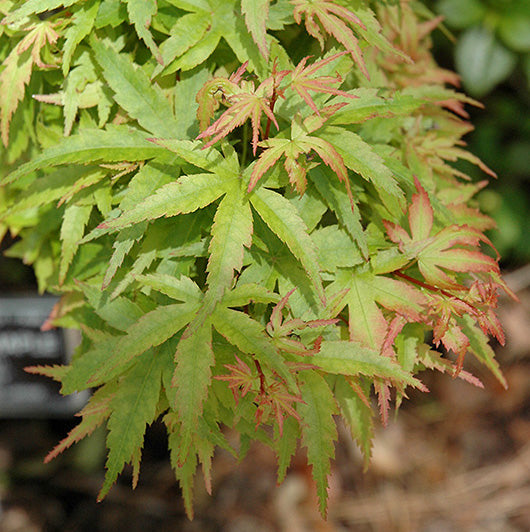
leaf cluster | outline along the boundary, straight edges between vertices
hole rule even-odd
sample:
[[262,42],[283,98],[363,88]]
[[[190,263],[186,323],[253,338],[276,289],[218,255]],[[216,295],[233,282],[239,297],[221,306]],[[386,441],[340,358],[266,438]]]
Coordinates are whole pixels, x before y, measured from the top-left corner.
[[[505,340],[495,313],[498,289],[504,289],[494,251],[483,233],[493,222],[474,207],[473,196],[485,183],[473,184],[450,163],[462,158],[492,172],[463,148],[462,136],[469,130],[463,105],[474,101],[446,86],[455,76],[437,66],[430,54],[430,33],[439,21],[417,2],[388,2],[312,0],[84,0],[8,1],[0,3],[4,18],[0,32],[2,163],[0,230],[20,237],[8,253],[34,266],[40,289],[62,295],[46,325],[80,329],[82,340],[69,366],[32,368],[61,382],[63,394],[94,389],[77,427],[48,455],[51,459],[104,423],[108,429],[106,475],[99,497],[103,498],[128,462],[138,480],[145,427],[160,418],[167,428],[171,461],[190,516],[194,477],[199,463],[210,491],[212,459],[217,446],[241,457],[256,438],[278,454],[278,480],[282,480],[299,441],[307,448],[323,515],[326,511],[327,479],[337,437],[336,415],[342,416],[369,463],[376,397],[384,423],[393,398],[398,406],[410,388],[426,389],[416,374],[429,367],[481,384],[462,367],[468,352],[505,383],[488,342],[488,335]],[[241,438],[236,450],[225,437],[223,427],[233,427]]]

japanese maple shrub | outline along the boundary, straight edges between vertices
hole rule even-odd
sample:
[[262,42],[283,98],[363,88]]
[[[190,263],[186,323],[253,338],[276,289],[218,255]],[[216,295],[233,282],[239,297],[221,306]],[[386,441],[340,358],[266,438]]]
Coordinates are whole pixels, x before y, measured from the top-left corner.
[[[355,0],[2,0],[0,93],[2,153],[0,232],[19,237],[9,253],[34,266],[40,290],[62,295],[45,326],[78,328],[83,338],[69,366],[29,368],[61,382],[63,394],[94,388],[79,425],[48,455],[49,460],[102,424],[108,427],[106,477],[98,498],[103,499],[126,464],[131,463],[137,484],[145,427],[160,417],[167,428],[171,461],[191,516],[193,479],[199,463],[210,491],[212,456],[217,445],[241,457],[255,438],[272,447],[279,457],[278,481],[283,479],[299,440],[305,446],[318,489],[321,512],[326,512],[326,486],[337,433],[335,416],[340,414],[369,462],[373,427],[372,394],[385,423],[392,399],[399,405],[410,387],[426,390],[416,374],[429,367],[480,385],[480,381],[462,368],[466,352],[488,367],[504,385],[487,336],[505,340],[495,313],[498,289],[508,290],[500,277],[496,253],[483,232],[493,223],[474,206],[473,197],[486,183],[473,183],[451,163],[463,158],[494,174],[464,148],[462,136],[470,130],[463,104],[478,104],[446,85],[458,85],[456,75],[438,67],[430,54],[430,34],[440,22],[420,2]],[[232,427],[241,437],[236,450],[224,438],[223,427]]]

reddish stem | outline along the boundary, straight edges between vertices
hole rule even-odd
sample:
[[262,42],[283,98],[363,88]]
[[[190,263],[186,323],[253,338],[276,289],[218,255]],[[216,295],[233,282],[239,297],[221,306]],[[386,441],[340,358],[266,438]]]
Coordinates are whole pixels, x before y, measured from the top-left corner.
[[[275,104],[275,103],[277,99],[276,87],[274,86],[272,95],[271,100],[269,105],[271,112],[273,112]],[[263,140],[267,140],[269,138],[271,123],[272,122],[270,118],[271,117],[268,117],[265,132],[263,138]]]
[[400,277],[412,283],[432,291],[440,292],[442,294],[448,297],[456,297],[442,289],[418,280],[401,272],[397,270],[391,273],[394,275]]
[[467,305],[471,307],[478,313],[479,313],[478,309],[472,304],[466,301],[455,295],[450,293],[443,289],[434,286],[424,282],[420,281],[401,272],[397,270],[391,273],[392,274],[424,288],[430,291],[437,292],[447,297],[456,299]]
[[[274,107],[278,96],[277,92],[276,75],[277,74],[276,69],[276,59],[273,65],[272,76],[274,81],[273,84],[273,91],[270,102],[269,107],[272,114],[274,111]],[[272,121],[270,117],[268,117],[265,131],[264,135],[263,140],[265,140],[269,138],[271,123]]]
[[260,381],[260,395],[264,395],[265,393],[265,376],[259,362],[256,360],[254,360],[256,368],[257,368],[258,374]]

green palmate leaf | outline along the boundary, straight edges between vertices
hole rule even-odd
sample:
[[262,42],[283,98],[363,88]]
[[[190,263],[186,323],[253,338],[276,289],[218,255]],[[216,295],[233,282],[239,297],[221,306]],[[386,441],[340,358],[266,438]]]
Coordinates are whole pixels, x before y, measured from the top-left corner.
[[186,176],[182,176],[176,181],[165,185],[149,196],[145,200],[116,218],[101,224],[100,229],[118,229],[147,220],[152,220],[162,217],[170,217],[180,214],[193,212],[208,205],[213,202],[227,191],[227,183],[221,178],[214,174],[194,174]]
[[[207,492],[211,495],[212,493],[212,481],[211,477],[212,461],[215,450],[215,444],[206,437],[199,437],[195,436],[195,444],[197,451],[197,455],[202,467],[205,486]],[[206,428],[201,432],[206,432]]]
[[[109,354],[115,350],[120,340],[124,336],[116,336],[102,333],[97,336],[97,340],[91,348],[84,351],[82,355],[75,360],[75,364],[70,364],[68,373],[62,379],[62,384],[61,393],[68,394],[81,391],[92,387],[90,381],[103,363],[108,362]],[[95,334],[93,330],[84,329],[86,334]],[[108,380],[104,378],[100,381],[103,383]]]
[[108,299],[108,294],[102,291],[100,286],[92,286],[85,283],[78,282],[77,285],[81,287],[85,296],[95,310],[96,314],[112,327],[120,331],[126,332],[128,328],[141,318],[144,313],[140,307],[132,301],[124,297],[120,298],[116,298],[110,301]]
[[[409,115],[427,103],[425,99],[409,95],[405,95],[400,92],[395,92],[391,98],[385,98],[379,95],[377,88],[363,88],[353,89],[350,94],[358,97],[348,101],[345,105],[330,117],[327,122],[330,125],[349,125],[364,122],[375,117],[380,117],[405,116]],[[344,100],[332,99],[330,103],[334,103]]]
[[62,105],[64,110],[64,136],[68,136],[71,132],[77,117],[82,109],[97,107],[99,121],[98,125],[103,126],[107,120],[109,116],[112,103],[103,89],[101,82],[97,81],[95,70],[87,55],[83,55],[77,62],[77,66],[70,71],[67,76],[64,83],[64,90],[55,94],[45,95],[34,95],[34,98],[41,102]]
[[330,462],[334,455],[334,444],[337,438],[337,431],[333,416],[337,410],[335,399],[325,379],[317,373],[305,371],[301,376],[301,394],[304,402],[297,405],[297,410],[303,422],[301,426],[303,445],[307,447],[308,461],[312,468],[313,477],[316,482],[321,514],[325,516],[327,512],[327,496],[328,476],[331,470]]
[[173,133],[173,137],[180,138],[185,138],[188,136],[195,137],[199,134],[199,129],[196,118],[198,108],[198,104],[195,98],[200,89],[207,81],[209,77],[209,71],[205,68],[201,68],[190,72],[181,74],[181,79],[175,89],[174,108],[174,112],[178,119],[178,129]]
[[252,239],[252,216],[250,205],[242,193],[242,184],[240,180],[226,195],[220,203],[215,216],[211,234],[212,238],[209,249],[210,257],[207,268],[208,275],[207,279],[208,287],[208,293],[213,293],[216,300],[220,300],[225,291],[232,282],[234,271],[238,271],[242,268],[244,247],[250,247]]
[[[23,189],[28,191],[11,206],[10,205],[4,213],[0,214],[0,218],[6,218],[13,214],[17,213],[24,210],[52,203],[67,195],[73,188],[75,189],[76,183],[83,179],[87,175],[87,168],[73,166],[65,168],[27,184]],[[97,179],[100,179],[106,174],[96,169]],[[88,173],[91,174],[90,169]]]
[[123,23],[129,23],[126,5],[119,0],[104,0],[100,6],[95,23],[95,29],[100,29],[105,28],[105,31],[110,31]]
[[222,300],[222,304],[227,307],[243,307],[251,303],[262,303],[266,304],[271,303],[277,303],[279,300],[279,295],[256,283],[239,283],[234,289],[226,292]]
[[340,267],[351,267],[363,263],[363,259],[357,248],[345,231],[341,231],[337,225],[331,225],[316,230],[310,235],[316,247],[319,263],[322,269],[330,272],[334,272]]
[[208,21],[208,30],[203,38],[199,40],[184,53],[174,61],[166,72],[169,73],[179,69],[183,71],[189,70],[201,64],[214,52],[222,37],[232,49],[241,64],[248,60],[250,69],[262,73],[266,72],[264,61],[241,16],[236,16],[240,11],[240,7],[236,4],[236,0],[226,0],[222,2],[216,2],[212,5],[188,3],[178,3],[183,9],[199,13]]
[[[189,47],[187,51],[175,60],[165,72],[169,74],[177,70],[188,71],[202,64],[216,49],[221,39],[222,34],[218,31],[214,31],[210,30],[205,33],[204,37],[199,40],[193,39],[195,44]],[[203,15],[208,21],[209,27],[211,28],[211,19],[207,14]]]
[[224,308],[219,305],[212,317],[212,321],[215,328],[226,340],[243,352],[254,355],[261,364],[275,371],[290,384],[293,385],[293,378],[279,353],[270,341],[265,333],[265,327],[242,312]]
[[134,325],[130,327],[126,336],[121,338],[112,352],[112,356],[107,356],[97,369],[89,378],[92,385],[99,384],[118,374],[134,359],[152,347],[159,345],[176,334],[190,322],[197,310],[197,303],[186,303],[162,306],[142,316]]
[[426,307],[426,298],[422,292],[407,283],[369,273],[361,273],[349,275],[344,272],[338,278],[338,285],[343,289],[349,289],[344,301],[348,304],[350,339],[372,349],[380,350],[388,332],[389,324],[379,305],[406,317],[412,321],[421,321],[423,313]]
[[170,4],[183,10],[188,11],[199,13],[205,15],[211,8],[209,0],[167,0]]
[[295,207],[306,225],[309,233],[313,232],[314,230],[321,221],[328,208],[326,204],[318,193],[314,187],[309,187],[303,197],[293,193],[292,197],[288,196],[290,201]]
[[153,72],[152,77],[155,77],[161,74],[169,74],[174,71],[171,63],[176,59],[180,57],[192,46],[201,41],[205,34],[210,23],[209,17],[203,12],[198,13],[190,13],[179,18],[176,23],[171,29],[170,37],[163,42],[160,47],[163,63],[158,65]]
[[180,174],[180,167],[173,165],[174,161],[170,157],[167,162],[160,159],[154,159],[143,164],[129,182],[127,187],[119,203],[119,207],[123,212],[128,211],[134,208],[140,203],[153,194],[160,188],[167,184],[176,180]]
[[266,28],[269,10],[270,0],[241,0],[241,8],[242,12],[245,16],[246,25],[259,49],[266,60],[268,60],[269,52],[266,37]]
[[65,41],[63,49],[63,56],[62,69],[64,76],[68,73],[73,55],[78,44],[87,36],[91,33],[100,5],[100,0],[90,0],[83,3],[75,13],[72,18],[72,24],[65,33]]
[[305,272],[299,263],[282,242],[273,235],[258,217],[255,222],[257,238],[263,238],[267,247],[267,252],[261,252],[255,251],[251,253],[252,261],[249,267],[245,268],[239,278],[237,283],[257,283],[262,284],[270,290],[274,290],[277,285],[280,293],[284,294],[290,292],[294,287],[299,288],[290,298],[291,309],[298,317],[308,311],[313,313],[316,318],[321,304]]
[[107,446],[109,451],[106,467],[107,471],[104,483],[98,495],[98,500],[102,500],[106,495],[122,470],[126,463],[131,462],[136,454],[142,447],[146,426],[154,421],[156,414],[156,408],[160,395],[162,368],[167,361],[164,357],[148,352],[137,360],[135,364],[122,378],[111,401],[112,413],[108,422]]
[[346,230],[350,236],[357,244],[365,260],[369,255],[366,237],[360,222],[360,212],[358,208],[352,209],[350,200],[346,192],[332,173],[327,168],[317,167],[309,172],[310,179],[312,180],[322,197],[327,203],[330,209],[334,212],[341,224]]
[[83,236],[85,227],[88,222],[92,210],[92,206],[81,206],[73,204],[66,208],[60,233],[62,242],[61,255],[61,260],[59,270],[59,281],[61,285],[64,282],[68,268],[79,246],[79,241]]
[[366,276],[362,280],[373,289],[373,298],[381,305],[387,309],[395,312],[411,321],[421,321],[427,302],[426,296],[418,288],[411,284],[380,275]]
[[140,224],[121,231],[113,245],[114,250],[103,280],[103,288],[106,288],[110,283],[116,272],[121,265],[125,257],[129,252],[133,246],[143,235],[146,228],[146,224]]
[[205,239],[201,239],[200,241],[191,243],[180,247],[171,252],[171,257],[206,257],[208,254],[208,241]]
[[420,382],[409,373],[403,370],[395,361],[388,357],[380,354],[378,350],[367,348],[356,342],[342,341],[324,341],[318,354],[311,356],[311,362],[326,372],[336,374],[351,376],[363,375],[369,377],[379,377],[392,380],[397,383],[423,388]]
[[362,452],[364,459],[365,467],[367,467],[371,458],[372,442],[374,434],[373,413],[370,405],[367,400],[359,395],[359,391],[364,394],[369,391],[369,386],[364,386],[364,390],[358,385],[359,390],[355,389],[350,382],[343,378],[338,378],[336,382],[334,390],[341,412],[354,439],[358,444]]
[[79,1],[77,0],[26,0],[21,4],[19,8],[10,12],[3,21],[4,24],[9,24],[28,16],[54,10],[61,7],[65,8]]
[[111,298],[115,298],[124,292],[134,281],[137,275],[141,274],[150,267],[157,257],[158,253],[156,249],[147,249],[150,247],[144,242],[132,267],[125,274],[111,294]]
[[228,0],[220,5],[216,2],[212,4],[216,10],[215,22],[218,24],[219,31],[222,32],[223,39],[227,42],[241,64],[248,61],[250,70],[255,72],[262,80],[268,71],[267,65],[263,56],[260,52],[248,30],[243,17],[236,16],[239,10],[239,2],[234,0]]
[[53,450],[49,452],[44,461],[47,463],[63,452],[73,444],[79,441],[89,435],[99,426],[107,420],[111,413],[110,402],[116,390],[116,386],[112,385],[107,385],[94,392],[85,407],[77,414],[82,417],[82,421],[68,433],[67,437],[62,440]]
[[250,206],[242,191],[242,183],[240,179],[227,193],[221,201],[215,215],[211,233],[212,237],[209,248],[210,257],[206,268],[208,289],[200,310],[190,326],[186,331],[185,335],[193,334],[195,328],[199,326],[213,310],[224,294],[231,286],[234,276],[234,272],[240,270],[243,264],[244,247],[250,247],[252,240],[252,234],[253,226]]
[[106,81],[115,94],[115,101],[134,119],[143,127],[152,134],[163,137],[172,137],[178,127],[177,122],[173,117],[171,106],[158,87],[149,81],[148,77],[139,67],[135,68],[129,59],[124,54],[119,54],[112,48],[93,38],[91,42],[91,46],[95,53],[95,57],[102,70]]
[[283,430],[281,434],[278,434],[275,440],[275,450],[278,456],[278,469],[277,480],[279,484],[284,480],[293,455],[295,454],[300,436],[300,427],[297,421],[294,417],[291,416],[286,418],[283,424]]
[[282,242],[286,244],[294,256],[300,261],[312,283],[319,298],[324,303],[325,298],[315,249],[304,224],[293,205],[280,194],[264,188],[260,188],[252,192],[250,199],[252,205],[266,224]]
[[123,0],[127,5],[127,10],[129,19],[134,26],[139,38],[143,40],[146,45],[157,59],[158,63],[162,63],[162,58],[157,46],[149,29],[152,17],[157,13],[157,4],[156,0]]
[[350,280],[342,287],[348,289],[346,300],[348,305],[349,321],[349,333],[351,341],[358,341],[363,345],[372,349],[379,351],[382,346],[388,330],[388,324],[381,310],[374,301],[372,286],[365,284],[360,276],[352,276]]
[[61,382],[62,378],[65,376],[68,371],[68,367],[63,365],[48,365],[46,366],[33,366],[25,367],[24,371],[31,374],[41,375],[46,376],[52,379],[57,382]]
[[171,462],[176,477],[180,485],[187,515],[191,520],[193,517],[193,495],[194,479],[197,467],[197,455],[194,449],[190,449],[187,459],[183,464],[179,463],[180,435],[178,419],[176,414],[170,412],[164,418],[164,423],[166,424],[168,432],[168,444],[170,452]]
[[8,184],[23,176],[40,169],[71,163],[82,164],[101,161],[113,162],[126,160],[135,161],[148,159],[164,153],[164,149],[148,141],[147,135],[139,131],[123,126],[109,128],[108,130],[84,129],[80,134],[66,138],[60,142],[44,150],[41,154],[36,156],[30,161],[20,166],[4,180],[2,184]]
[[375,152],[371,146],[367,143],[358,135],[350,131],[332,126],[324,128],[321,135],[333,145],[342,157],[346,166],[350,169],[358,173],[367,180],[372,182],[376,187],[380,188],[393,195],[400,197],[403,193],[397,184],[391,172],[385,165],[382,158]]
[[170,275],[157,273],[157,274],[138,275],[134,278],[143,285],[158,291],[176,300],[184,302],[199,302],[202,296],[202,292],[195,282],[188,277],[184,276],[177,278]]
[[208,388],[211,378],[211,367],[215,362],[212,344],[211,326],[209,322],[205,322],[193,335],[182,339],[179,343],[175,357],[176,367],[172,383],[175,388],[175,405],[172,405],[179,414],[181,438],[179,449],[179,463],[184,464],[197,427],[203,404],[208,394]]
[[173,139],[169,140],[163,139],[149,139],[155,144],[177,154],[182,159],[195,166],[214,173],[223,178],[228,179],[239,177],[240,170],[235,153],[228,157],[223,157],[219,151],[214,148],[210,147],[205,148],[203,144],[199,141],[179,140]]

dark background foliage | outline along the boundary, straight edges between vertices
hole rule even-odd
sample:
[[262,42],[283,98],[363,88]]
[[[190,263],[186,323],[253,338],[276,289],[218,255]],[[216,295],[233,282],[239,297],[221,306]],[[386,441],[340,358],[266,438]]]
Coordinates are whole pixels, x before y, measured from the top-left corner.
[[[503,259],[506,269],[521,266],[530,260],[529,218],[530,200],[530,6],[526,0],[438,0],[434,3],[434,9],[445,17],[445,24],[455,39],[454,44],[441,32],[435,32],[435,56],[442,65],[455,70],[461,75],[465,91],[485,104],[483,109],[468,108],[475,129],[467,138],[470,150],[477,155],[498,174],[499,179],[493,182],[480,196],[481,208],[496,219],[498,228],[490,234]],[[479,176],[475,169],[469,166],[465,168],[469,175]]]

